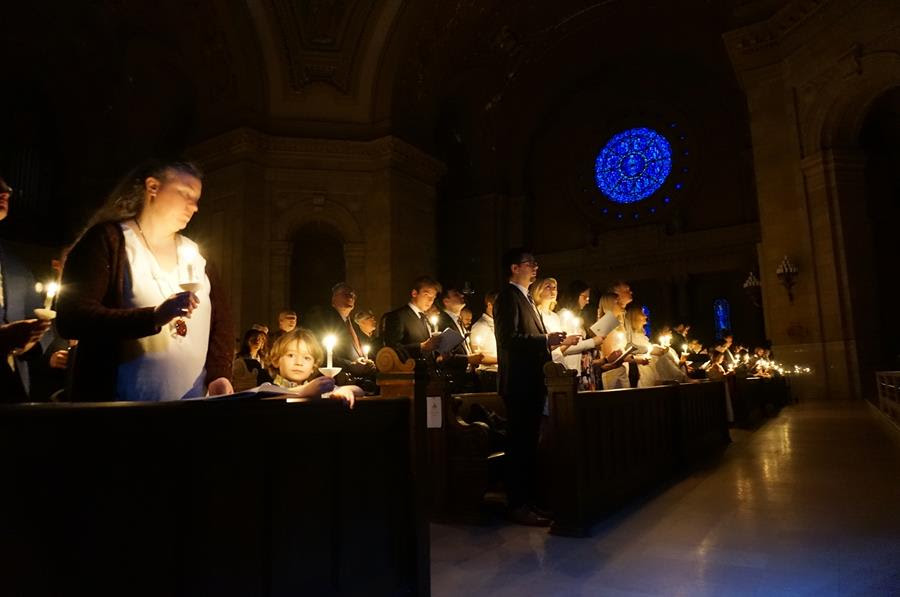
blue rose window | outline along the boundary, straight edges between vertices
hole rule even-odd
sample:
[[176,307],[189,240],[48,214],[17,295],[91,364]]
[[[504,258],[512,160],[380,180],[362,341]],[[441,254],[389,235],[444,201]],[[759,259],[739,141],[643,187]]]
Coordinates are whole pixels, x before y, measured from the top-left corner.
[[670,145],[666,138],[650,128],[634,128],[619,133],[612,137],[597,156],[595,163],[595,181],[597,186],[608,198],[617,203],[626,204],[640,201],[650,196],[662,186],[671,170],[672,162],[672,153]]

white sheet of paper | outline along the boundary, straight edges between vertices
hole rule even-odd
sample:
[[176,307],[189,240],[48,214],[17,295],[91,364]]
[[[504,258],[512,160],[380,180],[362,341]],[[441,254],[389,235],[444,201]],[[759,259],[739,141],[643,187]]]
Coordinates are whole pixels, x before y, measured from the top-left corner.
[[434,396],[432,397],[426,397],[426,428],[442,428],[441,396]]
[[619,321],[613,313],[609,312],[595,322],[590,328],[593,333],[598,336],[604,337],[606,336],[620,325]]

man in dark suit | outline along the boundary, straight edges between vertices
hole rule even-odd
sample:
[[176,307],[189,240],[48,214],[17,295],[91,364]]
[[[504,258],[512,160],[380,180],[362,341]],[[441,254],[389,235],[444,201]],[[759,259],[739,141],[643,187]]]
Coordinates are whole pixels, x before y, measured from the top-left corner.
[[333,352],[333,359],[335,366],[340,367],[348,374],[374,378],[376,371],[374,365],[364,352],[365,335],[350,315],[356,305],[356,292],[347,282],[340,282],[332,287],[331,306],[312,309],[306,319],[309,328],[316,334],[320,342],[328,335],[335,335],[336,342]]
[[397,351],[401,358],[416,358],[429,353],[437,347],[437,340],[431,335],[438,329],[433,329],[425,314],[432,305],[441,288],[440,283],[424,275],[414,281],[410,294],[411,299],[408,304],[385,314],[382,320],[382,337],[384,345]]
[[539,313],[527,289],[536,280],[538,265],[531,253],[523,249],[511,249],[504,254],[502,267],[510,282],[501,291],[494,305],[494,319],[499,365],[499,390],[506,405],[508,421],[506,463],[509,518],[517,523],[534,526],[549,526],[551,520],[535,510],[537,455],[540,426],[546,395],[543,371],[543,365],[551,360],[551,351],[558,346],[571,346],[579,340],[577,336],[566,338],[565,332],[547,333]]
[[[32,318],[34,308],[40,307],[39,298],[34,289],[35,283],[31,274],[23,264],[0,247],[0,381],[0,402],[27,402],[30,383],[28,372],[29,361],[34,362],[40,359],[42,352],[38,343],[50,325],[50,321],[42,321]],[[0,177],[0,222],[7,217],[13,189]]]
[[[468,333],[460,320],[460,314],[465,304],[465,297],[457,288],[448,288],[444,293],[441,299],[443,308],[439,316],[438,326],[439,332],[449,328],[455,330],[465,339]],[[465,341],[452,350],[451,355],[467,355],[471,354],[470,346],[468,340],[463,340]]]
[[469,366],[476,367],[480,364],[484,356],[473,352],[468,337],[468,332],[461,320],[461,313],[465,305],[465,296],[457,288],[448,288],[444,293],[441,299],[443,309],[439,315],[438,326],[439,331],[450,329],[457,331],[464,340],[441,359],[443,368],[450,372],[456,386],[455,392],[468,392],[475,391],[478,386],[478,379],[474,371],[469,371]]

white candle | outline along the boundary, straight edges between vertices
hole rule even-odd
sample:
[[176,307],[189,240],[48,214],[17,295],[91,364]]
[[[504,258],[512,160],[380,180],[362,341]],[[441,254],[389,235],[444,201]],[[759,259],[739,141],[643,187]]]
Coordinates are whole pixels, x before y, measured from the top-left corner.
[[199,254],[194,246],[186,245],[179,245],[179,254],[180,260],[186,264],[187,276],[187,282],[194,282],[194,272],[193,270],[194,262]]
[[431,324],[433,332],[438,331],[437,328],[438,323],[439,319],[437,315],[432,315],[429,320]]
[[50,282],[45,286],[46,290],[46,294],[44,302],[44,309],[50,309],[54,298],[58,292],[60,286],[55,282]]
[[682,345],[682,350],[683,356],[688,356],[689,354],[689,347],[686,343]]
[[333,349],[336,343],[336,337],[333,335],[329,335],[324,338],[323,343],[326,349],[327,359],[327,368],[330,369],[333,367]]

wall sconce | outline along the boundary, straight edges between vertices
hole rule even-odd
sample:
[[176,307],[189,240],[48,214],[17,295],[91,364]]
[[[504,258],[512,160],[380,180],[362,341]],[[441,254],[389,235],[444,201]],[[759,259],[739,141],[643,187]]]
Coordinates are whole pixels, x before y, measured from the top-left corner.
[[776,267],[776,274],[778,278],[787,291],[790,302],[793,302],[794,298],[792,289],[796,282],[796,278],[799,272],[798,268],[785,256],[780,264]]
[[748,275],[742,286],[753,304],[757,307],[761,307],[761,283],[759,279],[752,270]]

